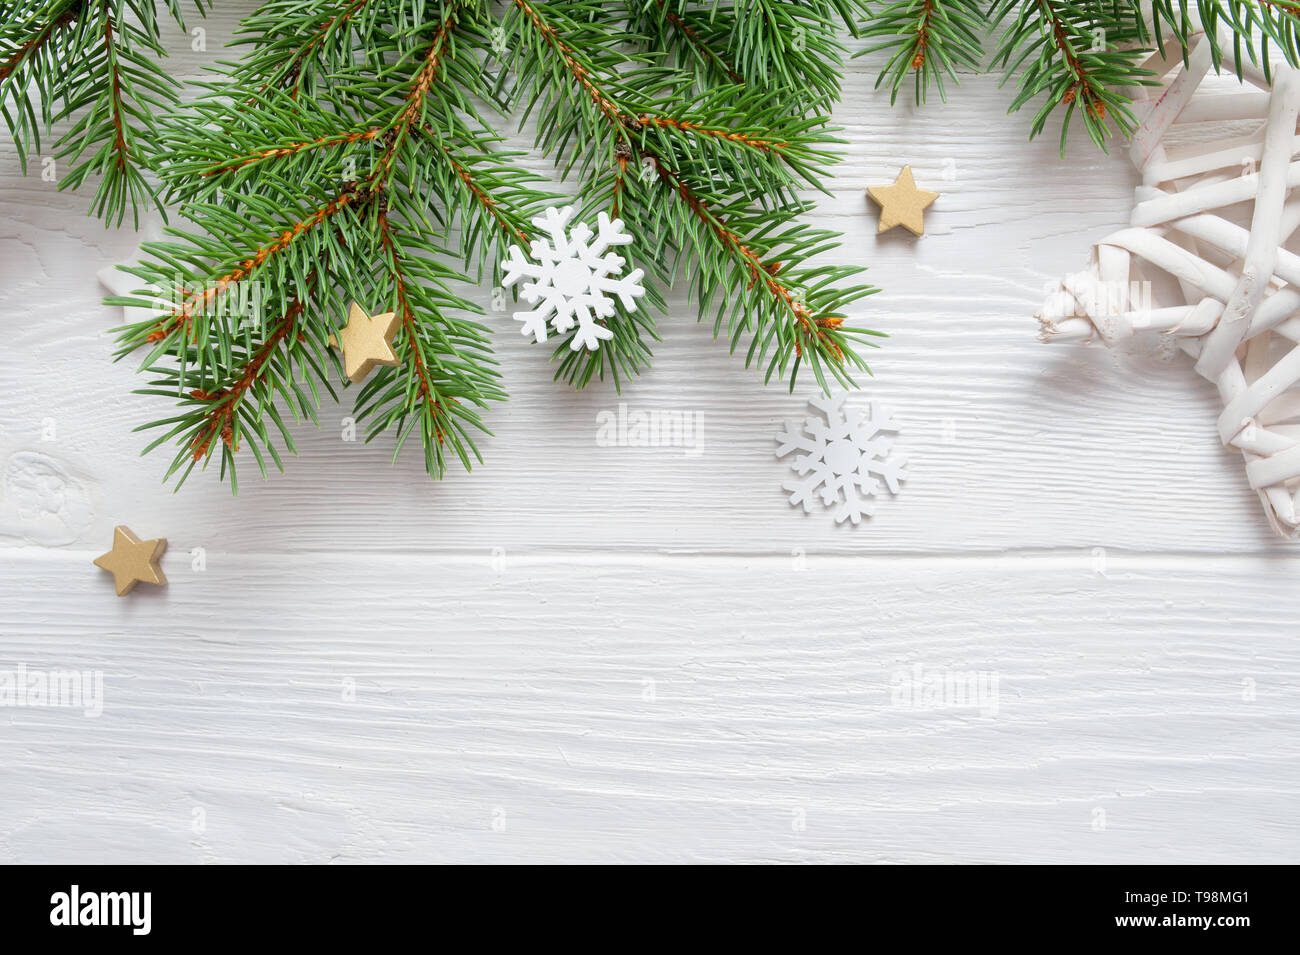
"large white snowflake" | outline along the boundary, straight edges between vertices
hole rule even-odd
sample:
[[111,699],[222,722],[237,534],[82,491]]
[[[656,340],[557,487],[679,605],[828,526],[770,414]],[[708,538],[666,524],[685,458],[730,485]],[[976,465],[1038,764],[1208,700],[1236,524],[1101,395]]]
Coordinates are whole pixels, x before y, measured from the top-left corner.
[[792,505],[802,504],[806,513],[811,509],[812,497],[820,489],[821,502],[827,507],[838,504],[833,516],[838,523],[848,518],[856,525],[864,515],[869,516],[874,512],[874,499],[882,480],[892,494],[897,494],[906,475],[903,456],[891,454],[894,437],[899,429],[889,412],[879,402],[872,402],[870,415],[845,407],[847,393],[831,397],[815,396],[808,403],[822,415],[811,414],[802,422],[787,420],[784,431],[776,435],[779,445],[776,455],[780,459],[796,451],[803,451],[789,462],[792,470],[804,479],[783,483]]
[[526,276],[534,280],[522,283],[520,294],[535,309],[513,312],[514,319],[523,323],[522,334],[532,336],[537,343],[546,341],[548,323],[556,332],[565,333],[577,327],[569,348],[597,350],[600,341],[612,338],[614,333],[596,320],[615,316],[615,295],[628,311],[636,309],[636,299],[646,294],[641,282],[644,273],[639,267],[624,277],[619,275],[626,261],[609,248],[633,242],[633,237],[624,231],[622,219],[610,220],[604,212],[599,213],[596,234],[583,222],[568,230],[575,208],[569,205],[559,209],[552,207],[531,221],[550,236],[530,242],[531,262],[517,245],[510,247],[502,285],[511,286]]

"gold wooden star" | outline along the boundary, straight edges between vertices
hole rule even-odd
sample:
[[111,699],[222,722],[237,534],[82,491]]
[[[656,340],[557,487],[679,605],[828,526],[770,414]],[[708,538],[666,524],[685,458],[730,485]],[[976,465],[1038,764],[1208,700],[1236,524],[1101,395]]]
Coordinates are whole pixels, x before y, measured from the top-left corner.
[[347,325],[336,335],[330,335],[329,344],[333,347],[342,347],[345,373],[349,379],[355,383],[362,381],[376,365],[395,366],[400,363],[390,344],[399,324],[396,314],[391,312],[370,316],[354,301],[350,307]]
[[166,539],[154,539],[142,541],[126,526],[120,525],[115,528],[112,550],[94,559],[94,564],[113,573],[117,596],[126,596],[140,581],[165,586],[167,581],[158,563],[167,545]]
[[923,211],[939,197],[938,193],[917,189],[909,166],[904,166],[894,184],[887,186],[873,186],[868,188],[868,194],[880,207],[878,234],[899,225],[903,226],[917,236],[924,234]]

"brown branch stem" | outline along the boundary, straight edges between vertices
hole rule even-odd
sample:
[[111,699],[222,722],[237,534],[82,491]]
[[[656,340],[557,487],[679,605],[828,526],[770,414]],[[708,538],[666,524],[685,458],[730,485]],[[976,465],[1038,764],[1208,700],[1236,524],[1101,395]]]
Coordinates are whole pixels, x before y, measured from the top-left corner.
[[349,145],[377,138],[382,131],[378,129],[371,129],[366,131],[323,137],[316,140],[299,142],[265,149],[227,162],[202,172],[201,176],[208,177],[222,175],[266,160],[294,154],[312,149],[321,149],[338,145]]
[[102,8],[104,19],[103,35],[106,55],[106,62],[111,75],[109,92],[114,134],[113,147],[117,168],[122,171],[127,167],[129,156],[129,148],[126,141],[120,72],[114,41],[114,24],[109,2],[105,0]]
[[826,343],[837,359],[842,358],[841,348],[828,338],[824,329],[837,328],[843,321],[839,317],[813,318],[807,306],[795,299],[792,291],[775,277],[780,263],[766,264],[742,239],[693,192],[683,179],[656,158],[655,167],[660,179],[680,197],[699,221],[705,225],[721,242],[724,246],[743,261],[750,274],[750,287],[756,282],[790,311],[799,330]]
[[1062,19],[1058,15],[1050,0],[1037,0],[1038,8],[1050,24],[1053,41],[1076,80],[1064,96],[1064,102],[1069,103],[1073,102],[1082,90],[1083,105],[1092,115],[1099,119],[1105,117],[1105,105],[1100,96],[1099,88],[1077,54]]
[[724,58],[710,47],[699,37],[698,33],[689,26],[682,17],[666,7],[663,0],[655,0],[667,21],[683,35],[691,46],[708,60],[734,83],[743,84],[744,80]]
[[740,133],[661,116],[655,117],[642,114],[638,119],[642,126],[665,127],[687,132],[697,135],[722,139],[741,144],[765,152],[781,152],[787,148],[788,143],[777,140],[765,140]]
[[407,336],[408,348],[412,358],[412,363],[418,382],[418,392],[425,402],[435,423],[435,436],[441,444],[445,436],[437,422],[437,416],[442,406],[442,400],[432,379],[419,344],[414,314],[406,292],[406,280],[402,271],[400,259],[386,212],[378,218],[381,245],[388,257],[396,286],[401,321]]
[[148,343],[163,340],[179,328],[187,333],[191,319],[235,283],[248,277],[271,258],[286,249],[298,238],[358,201],[363,193],[350,183],[339,195],[307,217],[286,230],[273,242],[260,248],[256,252],[202,291],[187,294],[180,308],[159,320],[156,327],[147,337]]
[[214,402],[213,408],[206,413],[204,422],[190,441],[193,458],[197,462],[207,454],[213,440],[219,436],[232,451],[239,451],[233,436],[233,421],[239,403],[261,376],[266,364],[282,340],[292,332],[303,309],[303,300],[296,298],[277,322],[275,327],[244,366],[239,377],[229,385],[213,393],[196,390],[190,392],[191,399]]
[[71,3],[63,12],[46,24],[31,37],[18,46],[16,50],[0,65],[0,81],[6,79],[29,55],[45,46],[59,30],[66,28],[77,19],[79,7],[77,3]]

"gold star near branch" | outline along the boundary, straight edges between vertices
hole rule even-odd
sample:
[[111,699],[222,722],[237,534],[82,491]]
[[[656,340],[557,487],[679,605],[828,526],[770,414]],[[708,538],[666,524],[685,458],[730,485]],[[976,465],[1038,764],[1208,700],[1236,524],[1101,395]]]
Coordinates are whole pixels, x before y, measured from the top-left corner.
[[115,528],[112,549],[94,560],[94,564],[113,574],[117,596],[124,596],[132,590],[138,582],[143,582],[164,586],[167,582],[158,562],[166,548],[166,539],[141,540],[126,526],[120,525]]
[[893,185],[868,187],[868,194],[880,207],[878,233],[882,233],[900,224],[918,237],[924,233],[923,212],[938,198],[940,194],[916,188],[910,166],[904,166]]
[[350,307],[347,325],[335,335],[330,335],[329,344],[333,347],[342,347],[345,373],[352,382],[360,383],[376,365],[395,366],[400,362],[390,345],[399,324],[396,314],[391,312],[370,316],[354,301]]

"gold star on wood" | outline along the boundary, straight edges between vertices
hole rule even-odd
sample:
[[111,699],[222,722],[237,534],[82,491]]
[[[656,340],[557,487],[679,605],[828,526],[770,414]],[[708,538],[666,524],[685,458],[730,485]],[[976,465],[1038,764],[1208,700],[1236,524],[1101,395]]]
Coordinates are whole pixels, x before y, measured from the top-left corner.
[[938,193],[917,189],[909,166],[904,166],[894,184],[886,186],[873,186],[868,188],[868,194],[880,207],[878,234],[899,225],[903,226],[917,236],[924,234],[923,212],[939,197]]
[[399,324],[396,314],[391,312],[370,316],[354,301],[350,307],[347,325],[336,335],[332,334],[328,340],[331,347],[342,347],[345,373],[352,382],[360,383],[376,365],[395,366],[400,363],[390,344]]
[[126,596],[140,581],[164,586],[167,582],[158,562],[166,548],[166,539],[154,539],[142,541],[126,526],[120,525],[115,528],[112,550],[94,559],[94,564],[113,574],[117,596]]

